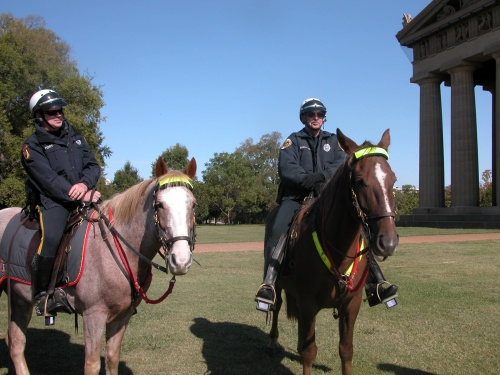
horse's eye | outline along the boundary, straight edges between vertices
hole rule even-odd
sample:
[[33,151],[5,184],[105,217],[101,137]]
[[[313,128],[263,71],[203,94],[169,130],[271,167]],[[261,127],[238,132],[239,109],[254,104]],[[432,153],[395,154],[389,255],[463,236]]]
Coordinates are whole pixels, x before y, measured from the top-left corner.
[[354,187],[357,188],[362,188],[366,186],[364,181],[361,177],[360,179],[356,179],[354,182]]
[[155,209],[159,209],[163,208],[163,204],[160,202],[156,202],[154,206],[155,206]]

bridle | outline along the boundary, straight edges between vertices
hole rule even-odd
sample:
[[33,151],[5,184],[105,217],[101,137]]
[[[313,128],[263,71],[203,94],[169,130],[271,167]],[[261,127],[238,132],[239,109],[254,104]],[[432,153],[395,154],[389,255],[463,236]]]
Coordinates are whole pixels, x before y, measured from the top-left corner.
[[[377,220],[381,218],[388,217],[396,218],[395,211],[384,212],[368,215],[364,212],[359,203],[354,187],[352,176],[352,167],[349,174],[352,203],[357,213],[357,217],[360,219],[362,226],[363,236],[370,242],[372,238],[368,222]],[[352,156],[355,162],[356,162],[363,158],[371,156],[382,156],[387,160],[389,157],[387,150],[381,147],[375,146],[369,146],[371,147],[366,147],[354,152]],[[371,245],[367,247],[371,249]],[[382,260],[386,260],[385,256]],[[372,255],[375,256],[373,253],[372,251]]]
[[[193,186],[189,177],[177,176],[172,177],[167,177],[158,181],[158,183],[153,192],[154,197],[153,201],[155,226],[162,246],[158,252],[166,263],[166,267],[161,266],[145,256],[135,249],[114,227],[112,223],[112,213],[110,208],[109,211],[110,220],[104,215],[97,204],[93,203],[91,205],[100,216],[96,219],[92,219],[88,212],[82,213],[87,221],[98,221],[104,240],[111,252],[112,248],[108,240],[103,227],[103,222],[113,236],[120,257],[125,268],[119,267],[130,280],[133,289],[144,299],[146,303],[154,304],[162,302],[172,291],[175,283],[175,274],[172,278],[168,290],[159,298],[155,300],[149,299],[133,273],[123,249],[118,240],[122,242],[141,260],[161,271],[168,274],[168,254],[174,242],[181,240],[186,240],[189,244],[191,253],[193,252],[196,237],[194,219],[192,229],[189,236],[178,236],[167,238],[167,234],[160,224],[158,213],[159,204],[156,199],[156,194],[158,190],[166,188],[169,186],[187,186],[191,191]],[[162,248],[164,253],[160,252]]]
[[349,179],[351,200],[356,212],[356,216],[360,220],[362,228],[362,234],[368,244],[366,248],[352,256],[345,255],[333,246],[327,246],[326,240],[322,237],[325,231],[324,224],[324,218],[321,219],[319,225],[316,223],[316,229],[321,235],[321,242],[325,249],[331,248],[335,252],[349,258],[355,259],[359,256],[369,251],[371,248],[370,244],[371,236],[369,225],[369,221],[374,221],[384,217],[395,217],[395,213],[393,211],[387,212],[383,212],[370,215],[367,215],[359,203],[359,201],[354,186],[354,182],[352,176],[353,164],[363,158],[373,156],[381,156],[387,159],[389,158],[388,152],[384,148],[376,146],[368,146],[370,147],[365,147],[358,150],[352,154],[353,161],[349,166]]
[[[354,185],[352,177],[352,167],[349,176],[352,202],[357,212],[357,215],[360,219],[363,227],[368,227],[368,221],[375,220],[385,217],[395,217],[395,212],[392,211],[373,214],[368,216],[361,207],[358,200],[356,193],[354,189]],[[352,156],[355,162],[356,162],[363,158],[370,156],[381,156],[388,160],[389,157],[388,152],[383,148],[376,146],[372,146],[370,147],[366,147],[354,152]]]
[[159,190],[174,186],[182,186],[188,188],[191,192],[194,186],[189,178],[181,176],[176,176],[172,177],[167,177],[159,180],[157,185],[153,193],[154,197],[153,203],[154,211],[154,221],[161,244],[165,254],[166,263],[168,260],[167,253],[169,253],[174,243],[178,241],[187,241],[190,247],[190,251],[193,252],[194,250],[196,239],[196,233],[194,221],[193,222],[193,226],[188,236],[175,236],[168,238],[168,235],[161,225],[160,219],[158,214],[158,210],[161,205],[157,200],[157,194]]

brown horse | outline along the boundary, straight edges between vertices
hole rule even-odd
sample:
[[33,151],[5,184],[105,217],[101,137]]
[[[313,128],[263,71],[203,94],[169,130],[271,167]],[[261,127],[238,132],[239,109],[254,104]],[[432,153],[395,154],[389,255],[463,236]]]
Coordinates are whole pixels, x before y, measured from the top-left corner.
[[342,364],[342,375],[352,374],[353,340],[353,330],[362,300],[362,292],[368,269],[368,257],[386,257],[393,254],[398,244],[398,236],[395,225],[395,200],[393,194],[393,185],[396,179],[387,161],[390,139],[389,130],[385,131],[379,143],[375,145],[368,142],[358,145],[337,129],[338,142],[348,156],[347,160],[327,183],[318,198],[304,205],[299,211],[289,233],[287,252],[277,283],[277,300],[270,334],[272,347],[278,347],[278,318],[282,302],[281,289],[286,292],[288,318],[298,320],[298,341],[297,348],[303,364],[303,374],[309,374],[317,354],[317,346],[315,342],[315,318],[321,309],[332,308],[339,320],[339,352]]
[[[101,226],[111,241],[104,241],[97,227],[87,239],[87,247],[82,274],[77,285],[65,288],[69,302],[79,314],[83,315],[85,347],[85,374],[98,374],[100,370],[100,353],[104,331],[106,338],[106,374],[117,374],[122,340],[129,321],[142,299],[149,301],[145,294],[151,281],[152,260],[160,250],[164,251],[167,267],[174,276],[186,274],[191,264],[194,245],[194,207],[196,202],[191,189],[196,170],[196,160],[192,159],[183,171],[169,171],[163,159],[159,158],[156,164],[156,177],[141,182],[100,205],[100,212],[104,213],[103,222],[109,220],[107,227]],[[32,316],[33,304],[30,285],[12,280],[1,285],[0,291],[6,291],[10,301],[10,315],[6,340],[17,375],[30,374],[24,355],[27,328]],[[10,219],[22,209],[9,208],[0,211],[0,237],[2,236]]]

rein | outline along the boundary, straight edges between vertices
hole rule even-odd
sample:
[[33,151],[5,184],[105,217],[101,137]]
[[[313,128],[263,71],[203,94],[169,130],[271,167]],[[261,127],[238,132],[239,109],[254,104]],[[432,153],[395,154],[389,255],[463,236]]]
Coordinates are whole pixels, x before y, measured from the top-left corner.
[[[122,242],[141,260],[161,271],[168,274],[168,268],[160,265],[147,258],[133,247],[113,226],[113,216],[111,208],[108,211],[109,220],[102,212],[97,204],[91,203],[92,206],[99,215],[99,224],[103,238],[110,250],[113,250],[107,238],[102,222],[104,223],[111,233],[120,258],[125,270],[121,269],[129,279],[136,292],[149,304],[156,304],[162,302],[172,291],[176,280],[174,275],[170,281],[168,290],[159,298],[155,300],[149,299],[134,274],[129,263],[120,241]],[[168,259],[167,255],[175,241],[184,240],[189,243],[191,252],[194,252],[195,234],[194,226],[191,236],[177,236],[166,239],[167,234],[161,226],[158,214],[158,209],[159,205],[156,200],[156,192],[159,190],[175,184],[175,186],[186,186],[192,190],[192,184],[189,179],[185,177],[176,176],[174,177],[166,177],[158,181],[158,183],[153,193],[154,196],[153,207],[155,211],[154,216],[154,221],[162,247],[157,251],[166,262],[168,267]],[[87,221],[96,221],[86,215]],[[163,248],[164,254],[161,251]]]
[[[334,274],[337,279],[342,280],[350,291],[356,290],[362,283],[355,288],[352,286],[359,262],[364,254],[368,253],[372,254],[369,241],[371,237],[368,221],[378,219],[384,217],[395,217],[394,212],[386,212],[381,214],[371,215],[366,215],[360,205],[352,183],[352,169],[349,173],[350,188],[352,203],[356,211],[358,217],[361,223],[362,230],[362,234],[358,243],[356,252],[354,256],[350,256],[343,253],[339,250],[332,246],[333,251],[347,258],[353,259],[353,262],[344,274],[340,273],[339,269],[335,264],[332,256],[324,236],[325,231],[324,227],[325,221],[323,214],[319,227],[321,236],[321,240],[316,230],[312,232],[313,241],[320,256],[328,269]],[[364,157],[373,156],[382,156],[388,159],[389,157],[388,153],[385,149],[375,146],[363,148],[353,153],[354,161],[358,161]],[[366,278],[368,268],[366,268],[363,275],[363,279]],[[365,238],[368,243],[365,247]]]

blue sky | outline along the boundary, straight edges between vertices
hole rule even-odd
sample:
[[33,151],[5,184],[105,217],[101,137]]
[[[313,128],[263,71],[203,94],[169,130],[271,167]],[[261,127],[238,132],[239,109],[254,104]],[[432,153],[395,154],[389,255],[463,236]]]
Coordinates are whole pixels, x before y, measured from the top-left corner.
[[[342,1],[338,0],[207,0],[157,1],[101,0],[36,2],[32,0],[1,0],[0,11],[20,18],[29,15],[41,15],[47,26],[72,47],[71,55],[81,71],[94,75],[93,83],[103,87],[105,106],[101,111],[108,120],[100,125],[107,144],[114,154],[107,160],[106,177],[110,179],[129,160],[143,178],[150,177],[151,165],[162,152],[177,143],[185,146],[198,163],[198,177],[214,153],[232,152],[249,137],[258,142],[262,135],[278,130],[284,138],[302,127],[298,118],[299,105],[307,97],[319,97],[328,108],[326,130],[335,132],[337,127],[359,144],[366,139],[377,143],[385,129],[391,129],[390,163],[398,178],[396,186],[407,184],[418,186],[418,160],[419,86],[411,83],[412,67],[395,36],[402,28],[403,13],[415,16],[429,4],[429,0]],[[491,96],[480,87],[476,89],[479,145],[479,172],[491,168]],[[449,87],[442,87],[445,154],[445,183],[450,184],[450,164]]]

